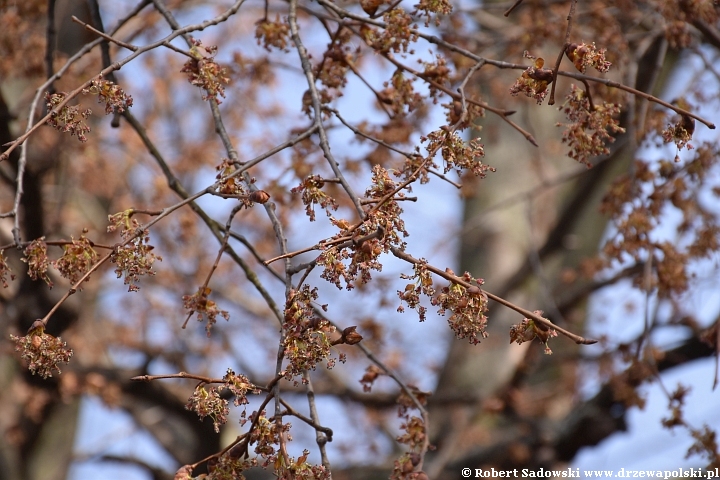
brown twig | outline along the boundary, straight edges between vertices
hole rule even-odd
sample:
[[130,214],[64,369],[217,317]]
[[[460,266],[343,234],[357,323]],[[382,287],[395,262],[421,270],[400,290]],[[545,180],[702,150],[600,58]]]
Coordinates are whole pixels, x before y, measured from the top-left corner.
[[86,29],[90,31],[96,35],[106,40],[119,46],[134,52],[138,50],[139,47],[135,46],[119,40],[96,29],[87,23],[81,20],[73,15],[71,18],[73,22],[77,23],[81,25]]
[[[225,227],[225,234],[222,241],[214,262],[205,280],[199,290],[201,296],[206,296],[207,288],[211,278],[219,265],[220,260],[227,247],[230,234],[230,229],[232,221],[235,216],[245,205],[242,202],[234,207],[228,217]],[[191,309],[181,328],[185,329],[189,320],[196,311]]]
[[524,1],[522,0],[516,0],[513,5],[508,8],[503,14],[506,18],[507,17]]
[[[554,329],[574,341],[575,343],[588,345],[597,343],[597,340],[591,339],[587,339],[564,329],[554,324],[549,320],[535,313],[518,306],[507,300],[483,289],[481,290],[488,298],[509,308],[521,314],[525,317],[533,320],[545,327]],[[419,260],[395,247],[391,247],[391,251],[396,257],[413,264],[424,265],[430,271],[442,277],[451,282],[468,288],[477,286],[469,283],[461,278]]]
[[328,442],[332,441],[333,434],[333,430],[327,427],[324,427],[316,423],[311,419],[305,416],[296,410],[288,403],[282,399],[280,401],[282,405],[286,408],[287,414],[291,415],[301,420],[316,430],[321,432],[325,434]]
[[554,67],[552,81],[551,90],[548,102],[548,105],[554,105],[555,101],[555,91],[557,83],[557,77],[561,62],[568,46],[570,45],[570,36],[572,28],[572,22],[575,12],[577,0],[571,0],[570,5],[570,10],[567,17],[567,24],[564,42],[561,48]]

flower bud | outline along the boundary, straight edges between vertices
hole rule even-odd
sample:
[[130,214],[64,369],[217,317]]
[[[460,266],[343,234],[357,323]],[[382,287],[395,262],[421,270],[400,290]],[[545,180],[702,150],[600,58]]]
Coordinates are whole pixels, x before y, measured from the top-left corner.
[[255,203],[264,204],[270,199],[270,195],[266,192],[262,190],[258,190],[251,193],[248,198],[251,201]]
[[342,333],[342,337],[343,343],[350,345],[354,345],[360,342],[363,338],[356,330],[357,326],[351,326],[344,329]]

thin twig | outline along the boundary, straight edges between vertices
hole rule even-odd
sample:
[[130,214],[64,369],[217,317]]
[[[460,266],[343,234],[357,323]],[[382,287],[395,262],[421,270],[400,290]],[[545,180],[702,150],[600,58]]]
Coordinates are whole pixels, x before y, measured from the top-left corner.
[[[551,328],[566,336],[578,344],[583,344],[588,345],[597,343],[597,340],[591,339],[587,339],[564,329],[556,325],[549,320],[535,313],[518,306],[503,298],[493,294],[481,288],[481,292],[490,299],[507,307],[521,314],[525,317],[533,320],[548,328]],[[461,278],[419,260],[399,249],[395,247],[391,247],[391,252],[397,257],[410,263],[424,266],[430,271],[442,277],[451,282],[468,288],[477,286],[469,283]]]
[[314,115],[314,124],[317,125],[317,131],[320,141],[319,143],[324,155],[336,177],[341,180],[341,185],[348,195],[355,208],[360,220],[364,220],[367,216],[359,201],[359,196],[355,194],[354,190],[345,179],[343,174],[331,151],[326,132],[322,121],[323,111],[319,93],[315,84],[315,80],[311,64],[309,60],[307,51],[300,37],[297,22],[297,0],[290,0],[290,9],[288,19],[292,39],[298,53],[303,71],[305,75],[312,102]]
[[327,472],[331,472],[331,467],[326,448],[327,442],[332,440],[332,429],[327,434],[327,430],[319,426],[319,415],[317,409],[314,390],[308,370],[303,370],[303,379],[305,383],[306,393],[309,407],[311,424],[316,431],[316,440],[321,456],[321,461]]
[[328,442],[332,441],[333,434],[333,430],[327,427],[323,427],[323,426],[316,423],[311,419],[305,416],[296,410],[288,403],[282,399],[280,401],[282,405],[286,408],[288,414],[294,416],[307,424],[313,428],[325,434]]
[[555,91],[557,83],[557,77],[561,62],[570,43],[570,36],[572,28],[572,21],[574,16],[577,0],[571,0],[570,5],[570,10],[567,17],[567,24],[564,43],[561,48],[554,67],[552,71],[553,73],[551,90],[548,102],[548,105],[554,105],[555,101]]
[[119,40],[96,29],[87,23],[81,20],[73,15],[71,18],[73,22],[77,23],[81,25],[86,29],[97,35],[102,38],[119,46],[134,52],[138,50],[139,47],[135,46]]

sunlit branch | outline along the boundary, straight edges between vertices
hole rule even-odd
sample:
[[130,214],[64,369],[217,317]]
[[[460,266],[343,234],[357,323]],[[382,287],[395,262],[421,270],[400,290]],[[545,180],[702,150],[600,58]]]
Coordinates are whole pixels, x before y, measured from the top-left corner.
[[[597,343],[597,340],[591,339],[587,339],[564,329],[554,324],[547,319],[535,313],[518,306],[486,290],[482,289],[480,290],[490,299],[507,307],[521,314],[525,317],[533,320],[545,327],[554,329],[574,341],[575,343],[588,345]],[[410,255],[395,247],[391,247],[391,251],[395,256],[412,264],[423,265],[430,271],[453,283],[469,288],[474,286],[461,278],[428,264],[424,263]]]

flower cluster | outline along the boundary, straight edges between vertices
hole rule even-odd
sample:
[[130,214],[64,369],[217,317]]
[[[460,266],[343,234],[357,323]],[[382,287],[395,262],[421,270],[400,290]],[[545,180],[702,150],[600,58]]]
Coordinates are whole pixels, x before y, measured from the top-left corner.
[[[254,427],[250,433],[250,443],[256,443],[255,453],[268,459],[267,464],[271,463],[274,459],[275,453],[275,446],[280,444],[280,436],[287,433],[291,427],[290,423],[278,425],[278,423],[270,421],[262,412],[253,414],[258,416],[257,421],[254,423]],[[287,439],[291,439],[289,435]]]
[[[426,321],[427,308],[420,305],[420,294],[430,297],[435,296],[435,291],[431,273],[427,270],[425,258],[420,260],[422,261],[413,265],[414,273],[412,276],[401,274],[401,278],[409,280],[415,279],[415,283],[408,283],[403,291],[396,291],[401,301],[406,303],[412,309],[417,310],[421,322]],[[404,312],[404,308],[401,304],[396,311],[400,312]]]
[[274,47],[280,50],[286,51],[290,40],[290,33],[289,26],[286,21],[281,21],[277,15],[275,21],[271,21],[266,18],[261,20],[256,23],[255,37],[258,45],[262,45],[268,52]]
[[260,390],[243,375],[235,373],[232,369],[228,369],[226,374],[223,378],[224,384],[206,389],[206,384],[202,383],[197,386],[190,397],[185,407],[188,410],[194,411],[200,418],[210,417],[213,421],[213,425],[216,432],[219,432],[219,426],[226,423],[229,412],[228,406],[230,402],[220,396],[221,392],[228,389],[234,396],[233,402],[235,406],[248,405],[247,393],[259,394]]
[[[348,44],[354,39],[351,30],[343,27],[338,33],[326,50],[320,63],[314,69],[315,77],[326,87],[330,89],[340,89],[346,85],[347,81],[347,73],[350,69],[349,64],[351,60],[350,47]],[[339,90],[336,94],[340,95]]]
[[12,272],[8,264],[7,263],[7,259],[3,256],[4,250],[0,250],[0,283],[2,283],[4,288],[8,288],[7,277],[8,275],[11,281],[15,279],[15,275]]
[[411,449],[415,449],[421,446],[425,439],[426,434],[425,425],[421,418],[414,416],[408,416],[405,422],[401,424],[400,428],[406,432],[402,435],[397,437],[396,439],[399,443],[408,445]]
[[63,92],[51,94],[46,92],[45,97],[47,108],[52,113],[47,123],[58,131],[65,132],[69,132],[71,136],[77,136],[78,140],[85,143],[87,140],[86,134],[91,131],[90,127],[84,122],[92,113],[91,109],[80,110],[80,107],[76,105],[65,105],[58,111],[54,110],[58,105],[63,102],[67,94]]
[[[521,344],[537,338],[545,345],[544,353],[551,356],[552,352],[548,344],[549,339],[553,337],[557,337],[557,332],[553,329],[548,328],[530,319],[526,318],[519,324],[513,325],[510,329],[510,342],[516,342],[517,344]],[[538,315],[542,315],[542,311],[534,311]]]
[[423,71],[420,78],[434,82],[429,84],[428,83],[429,93],[429,97],[432,98],[434,103],[437,103],[439,96],[445,94],[435,86],[438,85],[448,85],[450,82],[451,69],[447,65],[447,61],[442,55],[436,55],[435,61],[431,62],[422,62],[423,66]]
[[412,16],[399,7],[397,7],[383,13],[383,19],[386,23],[386,27],[380,34],[377,28],[370,27],[364,24],[360,27],[360,33],[365,41],[371,48],[377,52],[386,53],[391,51],[397,53],[413,53],[412,51],[408,52],[408,48],[411,42],[415,42],[418,37],[416,28],[412,24]]
[[413,111],[423,104],[423,97],[418,93],[414,91],[413,84],[413,80],[405,78],[402,70],[397,69],[389,82],[384,82],[385,88],[377,94],[382,102],[390,107],[395,116],[404,116],[406,107],[408,113]]
[[385,373],[377,366],[373,364],[367,367],[365,372],[359,383],[361,383],[363,387],[363,391],[367,393],[371,392],[372,387],[375,381],[375,380]]
[[196,478],[200,479],[203,478],[206,480],[236,480],[245,478],[242,474],[244,471],[257,466],[257,459],[247,459],[238,454],[234,454],[233,448],[230,451],[217,458],[208,461],[208,469],[209,475],[205,478],[202,474]]
[[605,59],[605,49],[597,50],[594,42],[590,44],[583,43],[579,44],[572,43],[567,46],[565,50],[566,56],[571,60],[578,71],[584,74],[586,67],[590,66],[601,72],[607,72],[612,64]]
[[334,360],[329,357],[332,344],[330,336],[336,329],[325,320],[321,319],[314,314],[312,304],[317,298],[317,288],[310,289],[306,284],[300,290],[292,291],[286,302],[283,325],[284,335],[283,345],[285,358],[289,361],[285,373],[287,379],[300,375],[304,370],[315,369],[317,364],[326,360],[328,368],[334,367]]
[[394,462],[394,467],[389,480],[427,480],[428,476],[423,472],[415,472],[415,468],[420,462],[421,456],[414,452],[406,452]]
[[148,243],[149,237],[147,232],[143,232],[143,234],[133,239],[127,244],[123,246],[120,245],[116,246],[110,258],[111,262],[116,264],[115,272],[118,278],[124,276],[124,284],[129,286],[129,291],[131,292],[140,290],[137,284],[140,276],[147,275],[155,275],[156,272],[151,268],[156,260],[162,261],[162,257],[156,255],[151,251],[155,248]]
[[468,102],[466,105],[467,113],[465,118],[463,120],[462,115],[463,111],[461,102],[456,100],[451,103],[441,104],[445,108],[447,121],[449,125],[454,126],[459,130],[463,130],[467,128],[479,117],[485,117],[485,110],[477,104]]
[[44,378],[51,377],[54,370],[61,374],[59,366],[60,363],[68,364],[73,354],[72,350],[67,348],[67,344],[57,337],[44,333],[44,326],[40,320],[36,320],[27,335],[22,337],[18,337],[14,335],[10,335],[11,340],[15,343],[15,350],[21,353],[21,358],[27,362],[29,370],[34,374],[38,374]]
[[249,380],[245,375],[235,373],[232,369],[228,369],[225,376],[223,378],[224,383],[224,388],[230,391],[234,396],[233,402],[235,406],[247,405],[249,402],[247,398],[247,393],[260,394],[261,391],[253,384]]
[[453,169],[462,174],[464,170],[468,170],[478,177],[485,178],[487,171],[494,172],[494,168],[482,163],[480,158],[484,156],[484,147],[479,138],[473,138],[468,143],[464,142],[458,133],[442,128],[432,132],[425,137],[421,137],[422,143],[427,142],[426,149],[428,153],[435,152],[439,150],[444,161],[444,174]]
[[186,404],[185,408],[194,412],[202,419],[209,416],[213,421],[213,426],[216,433],[219,433],[219,427],[227,422],[227,415],[229,414],[228,401],[220,397],[217,387],[210,387],[208,391],[203,383],[196,388]]
[[122,238],[127,238],[132,235],[133,231],[139,224],[131,218],[134,213],[134,209],[128,209],[108,216],[109,225],[107,228],[107,233],[112,233],[119,229],[121,233]]
[[217,53],[217,46],[212,46],[204,47],[200,40],[192,39],[193,45],[190,52],[192,58],[185,63],[181,71],[188,74],[188,81],[193,85],[204,89],[206,93],[202,98],[205,100],[213,99],[218,104],[222,103],[217,96],[225,98],[225,90],[224,86],[228,84],[230,80],[227,69],[221,66],[215,62],[214,57]]
[[[476,344],[480,342],[479,336],[483,338],[487,337],[486,329],[487,319],[485,313],[488,308],[488,298],[481,289],[474,285],[468,288],[456,283],[452,283],[448,286],[442,288],[441,293],[431,299],[432,305],[437,306],[439,315],[444,315],[448,311],[453,312],[447,321],[457,338],[468,338],[471,344]],[[483,281],[475,279],[466,271],[461,279],[469,283],[473,282],[482,285]]]
[[544,69],[544,58],[535,58],[526,51],[523,55],[527,58],[534,59],[534,64],[523,72],[521,76],[515,82],[510,88],[510,92],[514,97],[521,93],[536,100],[538,104],[542,103],[548,92],[547,87],[553,80],[553,74],[552,70]]
[[447,0],[420,0],[419,4],[414,5],[415,11],[412,13],[416,16],[419,12],[422,16],[426,17],[425,26],[429,26],[430,21],[433,15],[435,15],[435,24],[437,27],[440,23],[439,15],[447,15],[452,13],[453,7],[451,3]]
[[60,273],[63,277],[68,279],[74,284],[83,275],[96,263],[98,256],[97,252],[93,249],[93,243],[82,234],[78,240],[72,239],[72,243],[63,246],[64,252],[60,258],[51,263]]
[[207,318],[206,331],[209,338],[213,325],[216,323],[218,314],[227,321],[231,318],[227,311],[219,309],[214,301],[207,299],[212,290],[207,287],[200,287],[196,293],[192,295],[183,295],[182,299],[184,308],[190,311],[190,315],[197,313],[197,320],[200,322]]
[[223,159],[219,165],[215,167],[218,172],[216,176],[218,193],[226,195],[247,195],[247,191],[241,177],[232,175],[235,171],[234,165],[227,159]]
[[[381,204],[375,204],[363,223],[351,230],[349,223],[345,219],[338,220],[331,217],[330,221],[342,231],[332,239],[349,239],[342,243],[328,245],[317,258],[317,264],[324,267],[321,277],[342,289],[341,280],[345,280],[347,290],[354,288],[356,280],[363,284],[371,280],[371,270],[382,271],[382,265],[377,259],[382,253],[386,253],[394,246],[404,250],[405,242],[401,240],[400,233],[405,237],[409,235],[405,228],[404,222],[400,217],[403,211],[396,200],[389,198]],[[387,170],[376,164],[373,168],[372,185],[365,191],[365,196],[370,199],[379,200],[395,191],[397,185],[390,177]],[[348,265],[343,264],[346,260],[350,260]]]
[[43,279],[51,289],[54,285],[47,273],[50,262],[47,255],[47,246],[44,240],[44,236],[40,238],[32,241],[25,249],[22,261],[28,264],[28,275],[32,280]]
[[105,102],[105,112],[108,114],[115,112],[121,113],[133,105],[133,98],[125,93],[122,88],[110,81],[98,79],[91,82],[91,86],[82,90],[82,94],[90,94],[97,95],[99,104]]
[[558,123],[557,126],[566,126],[562,141],[571,147],[568,156],[591,168],[590,158],[595,156],[609,154],[607,143],[611,143],[615,140],[612,134],[623,133],[625,129],[619,126],[619,121],[615,118],[620,112],[620,105],[611,103],[603,103],[592,108],[586,93],[572,84],[571,91],[566,97],[565,104],[558,109],[564,112],[570,123],[564,124]]
[[309,175],[306,179],[302,181],[300,185],[291,189],[291,193],[296,194],[300,193],[303,204],[306,206],[305,211],[308,216],[310,221],[315,221],[315,216],[314,205],[318,205],[325,210],[328,216],[331,215],[330,210],[337,210],[338,206],[334,198],[321,191],[325,184],[325,182],[321,176],[315,175]]
[[307,458],[310,452],[304,449],[303,454],[297,460],[293,457],[288,457],[288,465],[282,463],[279,468],[275,468],[275,475],[281,480],[323,480],[332,478],[329,472],[321,465],[314,465],[307,462]]
[[[662,130],[661,135],[665,143],[675,142],[678,152],[684,148],[690,150],[694,148],[689,142],[692,138],[695,128],[695,120],[687,115],[681,113],[678,120],[672,125],[668,125],[666,129]],[[675,101],[681,108],[688,109],[690,106],[683,98]],[[675,162],[679,161],[679,155],[676,153]]]

